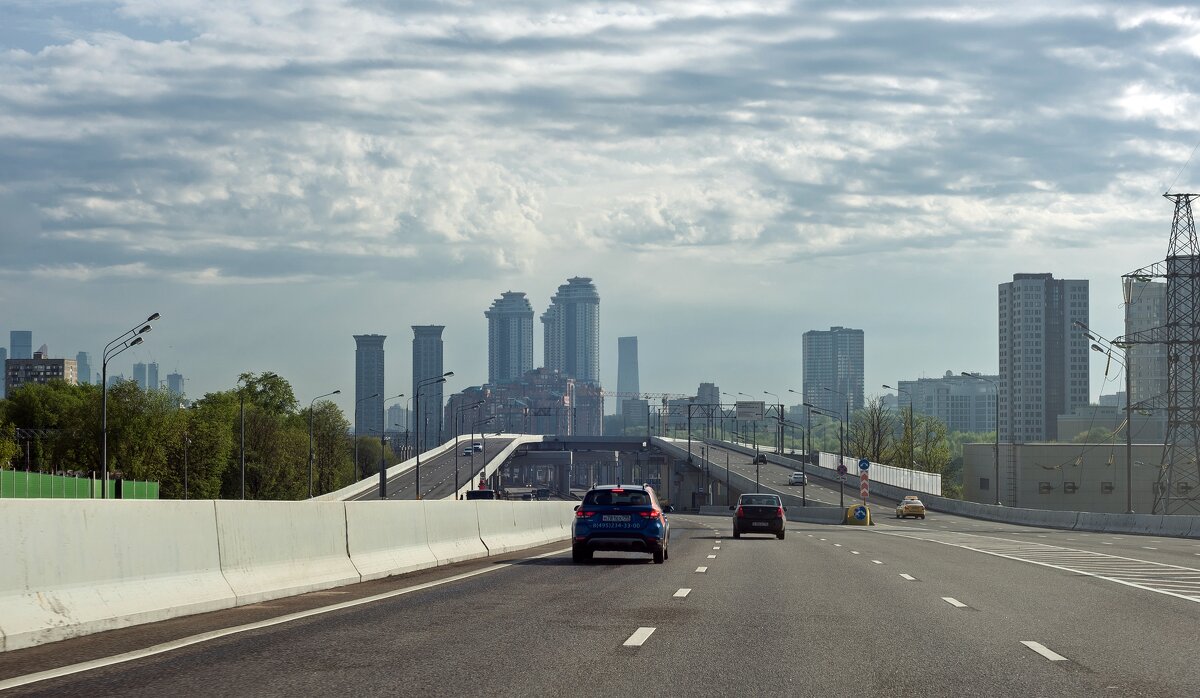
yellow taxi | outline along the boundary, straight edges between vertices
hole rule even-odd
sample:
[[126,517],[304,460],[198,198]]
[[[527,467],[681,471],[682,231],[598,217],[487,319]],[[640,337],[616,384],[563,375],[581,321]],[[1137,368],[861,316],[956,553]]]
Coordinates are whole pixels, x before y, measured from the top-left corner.
[[896,506],[896,518],[904,518],[910,516],[918,517],[924,520],[925,516],[925,507],[917,495],[908,495]]

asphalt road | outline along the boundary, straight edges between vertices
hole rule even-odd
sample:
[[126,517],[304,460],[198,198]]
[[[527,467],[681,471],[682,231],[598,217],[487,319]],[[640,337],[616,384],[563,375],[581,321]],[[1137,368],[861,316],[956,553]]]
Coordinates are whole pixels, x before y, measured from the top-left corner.
[[[345,609],[238,633],[127,662],[17,687],[13,695],[282,695],[310,694],[474,695],[848,695],[1195,696],[1200,682],[1193,646],[1200,613],[1200,541],[1031,529],[933,514],[926,521],[883,519],[871,528],[790,523],[786,540],[756,536],[730,539],[728,518],[673,515],[670,560],[659,566],[638,555],[598,554],[594,564],[573,565],[563,545],[549,546],[508,561],[479,561],[386,581],[394,593],[419,582],[431,585]],[[131,649],[131,629],[0,655],[0,679],[89,657]],[[301,603],[318,606],[356,595],[352,588],[194,618],[171,627],[178,636],[288,610]]]
[[[455,491],[455,471],[457,466],[460,487],[478,474],[486,462],[485,457],[493,458],[513,440],[509,438],[494,437],[486,440],[477,439],[486,448],[486,452],[474,453],[474,457],[462,455],[461,449],[453,449],[428,459],[422,459],[420,471],[421,499],[438,499],[451,497]],[[387,487],[388,499],[402,500],[415,499],[416,483],[416,467],[388,479]],[[358,500],[378,500],[378,486],[353,499]],[[378,483],[378,473],[372,481]]]

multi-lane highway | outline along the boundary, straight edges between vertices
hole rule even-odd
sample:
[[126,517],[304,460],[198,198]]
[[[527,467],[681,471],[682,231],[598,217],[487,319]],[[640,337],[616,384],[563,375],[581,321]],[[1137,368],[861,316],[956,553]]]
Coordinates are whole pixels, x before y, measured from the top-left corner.
[[[461,446],[422,460],[420,467],[421,498],[426,499],[450,498],[455,491],[456,474],[460,486],[475,478],[489,458],[493,458],[511,442],[511,438],[495,437],[476,440],[485,448],[485,452],[477,452],[472,455],[463,455]],[[388,478],[387,493],[389,499],[415,499],[416,479],[416,468]],[[353,499],[358,500],[371,500],[379,498],[377,486]],[[379,481],[377,474],[373,482]]]
[[[1200,608],[1200,541],[1018,527],[931,513],[924,521],[879,518],[874,528],[791,523],[786,541],[767,537],[729,538],[728,518],[672,515],[671,558],[659,566],[638,555],[600,554],[593,565],[573,565],[564,544],[316,594],[97,635],[0,655],[0,680],[182,639],[180,646],[104,666],[14,687],[15,695],[292,695],[296,694],[567,695],[578,693],[678,695],[867,695],[1196,696],[1200,675],[1193,648]],[[239,626],[303,611],[312,615],[238,630]]]

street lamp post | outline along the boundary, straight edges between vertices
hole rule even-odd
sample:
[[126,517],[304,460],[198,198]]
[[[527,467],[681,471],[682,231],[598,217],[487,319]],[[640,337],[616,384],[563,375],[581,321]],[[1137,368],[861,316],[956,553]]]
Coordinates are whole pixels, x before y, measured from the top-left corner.
[[319,399],[340,393],[340,389],[316,397],[310,402],[309,419],[309,447],[308,490],[308,498],[312,500],[313,494],[313,464],[314,460],[313,439],[313,413],[315,401]]
[[[806,460],[801,461],[802,469],[802,473],[804,480],[804,484],[802,487],[802,507],[807,507],[807,495],[806,497],[807,486]],[[803,439],[807,440],[807,429],[798,424],[789,421],[787,424],[793,428],[793,441],[794,439],[794,429],[799,428],[802,430]]]
[[[824,410],[807,402],[803,404],[813,412],[839,421],[839,465],[844,466],[845,439],[844,435],[845,431],[845,425],[841,418],[835,413]],[[844,508],[844,483],[845,473],[839,473],[839,506]]]
[[[456,499],[460,487],[459,472],[459,456],[462,449],[459,446],[458,437],[461,431],[463,412],[467,410],[477,410],[484,403],[483,399],[469,405],[461,406],[457,407],[455,411],[455,492]],[[473,428],[470,436],[473,438]],[[473,447],[471,455],[473,460]]]
[[[483,419],[473,422],[470,438],[472,440],[471,457],[471,472],[474,473],[474,459],[473,436],[475,428],[478,426],[481,434],[481,448],[485,478],[487,465],[486,454],[486,436],[483,432],[483,426],[495,420],[494,415]],[[456,483],[458,478],[457,471],[457,462],[456,465]]]
[[142,335],[152,330],[150,323],[160,318],[160,314],[155,312],[146,319],[143,323],[139,323],[107,344],[102,353],[102,451],[101,455],[102,465],[102,499],[107,498],[108,469],[107,450],[107,364],[113,358],[129,348],[144,343]]
[[[379,490],[380,499],[387,499],[387,482],[385,453],[386,443],[386,427],[381,429],[381,437],[380,442],[381,450],[379,479],[380,477]],[[381,403],[381,408],[384,418],[382,423],[386,426],[386,406],[388,402],[404,397],[403,393],[384,399]],[[407,442],[407,433],[406,435],[406,444]]]
[[245,501],[245,428],[244,393],[245,387],[239,384],[247,377],[243,375],[238,377],[239,391],[239,410],[240,432],[240,462],[241,484],[241,499]]
[[996,433],[994,447],[994,469],[996,500],[996,506],[1002,506],[1000,490],[999,453],[1000,399],[1000,395],[999,384],[995,381],[985,377],[978,373],[968,372],[961,372],[960,375],[967,377],[985,381],[993,385],[995,394]]
[[354,442],[354,478],[356,483],[359,479],[359,470],[358,449],[357,430],[359,419],[358,405],[367,400],[379,397],[379,392],[357,400],[355,406]]
[[[445,383],[447,378],[454,375],[454,371],[448,371],[439,376],[420,381],[414,388],[413,402],[415,416],[416,414],[418,419],[420,414],[419,401],[421,390],[425,387],[436,384]],[[420,456],[422,447],[425,445],[420,437],[422,434],[419,430],[418,435],[418,442],[416,452],[415,477],[415,487],[414,496],[416,500],[421,500],[420,489]]]
[[[811,438],[809,435],[811,427],[811,414],[810,409],[805,404],[805,417],[806,421],[804,429],[804,444],[803,446],[805,458],[804,462],[806,462],[809,457],[811,446]],[[788,388],[788,392],[791,393],[800,395],[803,403],[803,394],[793,389]]]
[[899,394],[907,394],[909,399],[908,412],[908,429],[909,451],[909,462],[907,466],[910,472],[910,485],[912,484],[911,479],[911,472],[915,465],[915,423],[913,415],[913,397],[911,392],[905,389],[902,389],[884,384],[882,387],[890,390],[894,390]]
[[778,412],[777,416],[778,420],[778,451],[779,455],[783,455],[783,406],[781,398],[777,394],[764,390],[763,393],[769,395],[775,398],[777,404]]

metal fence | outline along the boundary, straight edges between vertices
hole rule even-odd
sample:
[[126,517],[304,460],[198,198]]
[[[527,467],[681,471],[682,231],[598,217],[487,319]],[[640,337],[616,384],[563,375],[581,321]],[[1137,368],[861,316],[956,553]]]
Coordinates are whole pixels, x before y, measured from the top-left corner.
[[[102,498],[101,481],[90,477],[75,477],[54,475],[24,471],[0,470],[0,498],[36,498],[79,499]],[[159,482],[153,482],[110,479],[108,483],[108,498],[135,499],[159,499]]]
[[[869,481],[878,482],[918,492],[941,495],[942,491],[941,474],[924,472],[872,462],[869,469]],[[838,454],[821,452],[818,465],[823,469],[833,471],[831,477],[835,477],[839,459]],[[859,474],[858,459],[846,455],[844,462],[847,469],[847,482],[852,484],[857,482]]]

